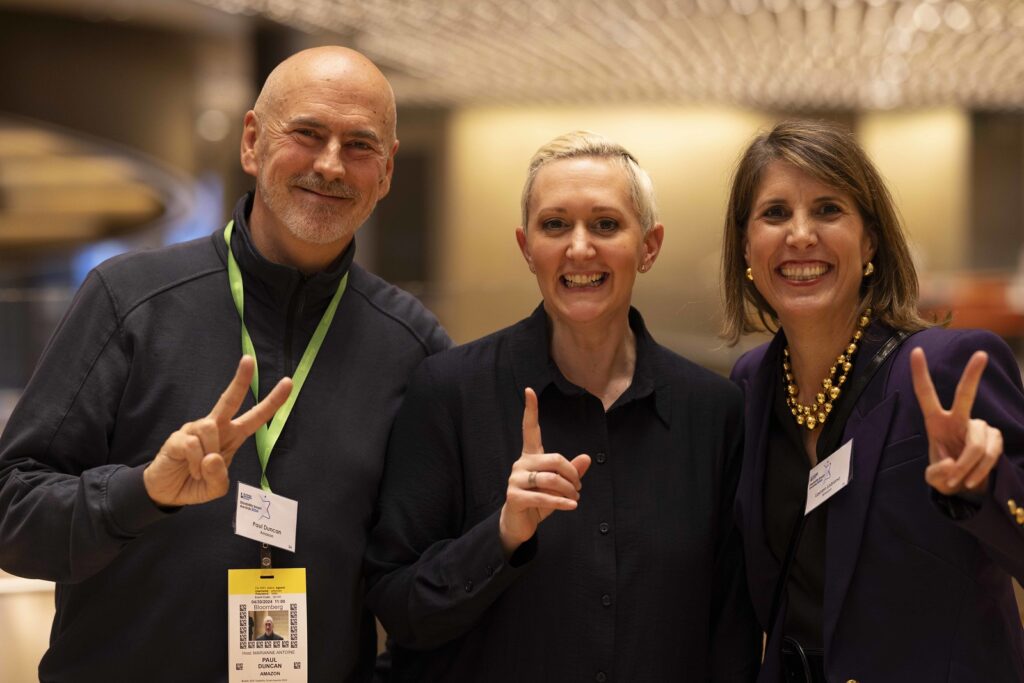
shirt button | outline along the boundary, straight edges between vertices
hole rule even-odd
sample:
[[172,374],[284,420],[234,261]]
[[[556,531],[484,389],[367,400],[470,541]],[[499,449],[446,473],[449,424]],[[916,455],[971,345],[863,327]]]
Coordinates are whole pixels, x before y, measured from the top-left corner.
[[466,592],[468,593],[472,591],[473,587],[473,581],[471,580],[467,580],[464,587]]
[[494,572],[494,567],[491,565],[487,565],[486,568],[486,573],[488,577],[493,576]]
[[607,459],[606,453],[602,452],[598,452],[595,457],[597,464],[604,464]]
[[595,676],[595,680],[598,683],[605,683],[608,679],[607,675],[602,671],[598,671]]
[[608,594],[604,594],[601,599],[603,606],[607,607],[611,606],[612,602],[612,597]]
[[610,526],[607,522],[603,522],[599,524],[599,529],[601,534],[606,534],[610,531]]

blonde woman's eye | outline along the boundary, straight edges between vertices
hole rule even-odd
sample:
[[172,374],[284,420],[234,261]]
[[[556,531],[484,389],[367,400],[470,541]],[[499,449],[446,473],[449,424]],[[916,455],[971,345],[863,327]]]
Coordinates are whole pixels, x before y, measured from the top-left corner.
[[605,218],[597,221],[595,225],[596,230],[600,232],[611,232],[617,229],[618,225],[618,222],[612,219]]
[[542,222],[541,227],[545,230],[552,231],[564,229],[567,225],[565,221],[559,218],[551,218]]

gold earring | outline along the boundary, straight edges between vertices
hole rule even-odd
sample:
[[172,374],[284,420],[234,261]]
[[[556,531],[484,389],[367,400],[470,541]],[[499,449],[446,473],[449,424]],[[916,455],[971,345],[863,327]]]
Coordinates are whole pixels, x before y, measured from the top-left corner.
[[747,267],[746,270],[745,274],[747,279],[752,282],[754,279],[751,267]]
[[870,260],[866,265],[863,272],[864,277],[870,276],[874,273],[875,269],[873,264]]
[[641,264],[638,270],[642,273],[646,273],[649,267],[647,264]]

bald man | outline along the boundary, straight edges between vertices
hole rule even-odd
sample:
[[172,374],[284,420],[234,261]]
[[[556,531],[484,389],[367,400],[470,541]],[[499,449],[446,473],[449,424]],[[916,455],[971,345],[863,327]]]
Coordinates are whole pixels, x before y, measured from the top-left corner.
[[263,621],[264,631],[261,635],[257,636],[255,640],[259,641],[264,640],[283,640],[283,637],[274,631],[274,622],[272,617],[268,615]]
[[[275,68],[244,122],[240,164],[255,180],[255,191],[241,198],[228,225],[208,238],[155,251],[125,255],[102,264],[86,279],[0,439],[0,566],[14,574],[57,581],[56,610],[50,645],[38,668],[43,681],[227,681],[228,642],[227,593],[227,570],[255,568],[262,559],[259,543],[233,534],[236,482],[268,487],[299,503],[294,553],[273,549],[273,566],[306,568],[308,680],[369,681],[375,649],[374,624],[362,605],[362,556],[383,463],[387,435],[411,370],[426,356],[450,345],[446,334],[417,300],[353,264],[354,235],[389,189],[397,150],[395,103],[388,81],[370,61],[355,51],[330,46],[299,52]],[[274,416],[291,393],[294,403],[263,467],[251,434]],[[167,638],[170,616],[187,615],[189,639]]]

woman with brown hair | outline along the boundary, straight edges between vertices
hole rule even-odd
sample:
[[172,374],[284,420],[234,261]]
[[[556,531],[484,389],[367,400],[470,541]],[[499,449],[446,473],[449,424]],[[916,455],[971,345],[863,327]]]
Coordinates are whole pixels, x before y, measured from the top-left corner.
[[1024,578],[1024,479],[1024,397],[1017,365],[1005,342],[987,331],[939,329],[917,315],[918,280],[890,194],[869,159],[847,130],[822,122],[788,121],[757,137],[744,152],[734,177],[725,224],[723,270],[726,310],[725,336],[733,343],[760,325],[775,333],[772,341],[742,356],[731,376],[745,391],[746,411],[744,461],[737,496],[737,523],[743,536],[749,588],[767,641],[761,681],[1024,681],[1024,638],[1009,577]]

